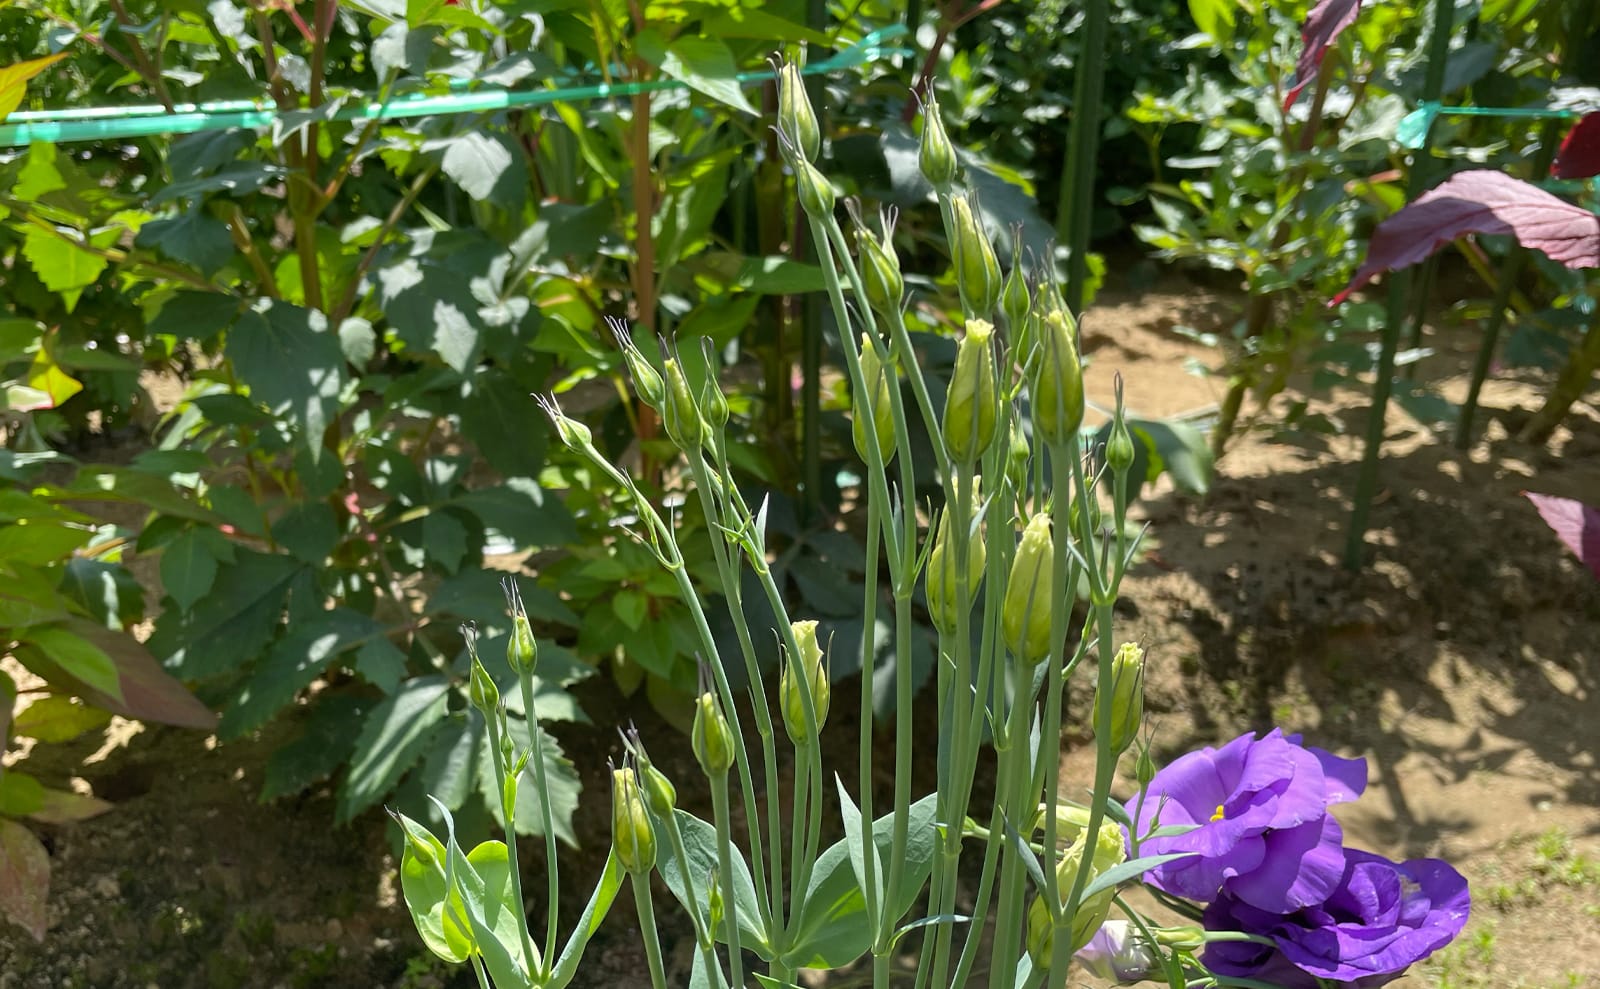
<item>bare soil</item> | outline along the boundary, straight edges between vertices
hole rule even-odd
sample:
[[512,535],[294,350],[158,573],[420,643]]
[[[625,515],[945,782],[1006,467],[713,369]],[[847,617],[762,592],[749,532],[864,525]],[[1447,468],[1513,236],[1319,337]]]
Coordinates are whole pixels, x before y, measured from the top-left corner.
[[[1350,842],[1396,857],[1443,856],[1472,880],[1475,914],[1461,940],[1398,983],[1406,989],[1586,989],[1600,982],[1600,586],[1562,550],[1520,493],[1524,489],[1600,500],[1600,412],[1593,392],[1546,447],[1527,447],[1510,438],[1541,397],[1543,380],[1513,376],[1490,382],[1483,397],[1483,437],[1463,455],[1440,432],[1393,409],[1386,423],[1387,453],[1363,571],[1351,574],[1339,565],[1368,402],[1358,391],[1280,397],[1235,439],[1206,498],[1157,489],[1143,503],[1153,549],[1127,582],[1123,627],[1152,657],[1149,702],[1161,757],[1273,724],[1303,732],[1312,743],[1370,760],[1369,793],[1341,813]],[[429,960],[397,898],[390,834],[379,814],[337,829],[328,792],[263,806],[256,801],[265,759],[293,725],[281,722],[249,742],[224,746],[189,732],[128,726],[29,771],[72,775],[117,808],[100,819],[45,831],[54,863],[50,934],[41,946],[14,929],[0,930],[0,989],[367,986],[400,989],[475,985],[467,973]],[[1230,318],[1229,299],[1172,277],[1151,293],[1104,299],[1085,322],[1091,399],[1109,408],[1111,372],[1122,372],[1133,411],[1166,416],[1203,409],[1221,397],[1218,381],[1190,374],[1185,363],[1215,364],[1218,356],[1174,331],[1181,325],[1213,330]],[[612,724],[635,718],[653,739],[674,737],[652,712],[594,682],[583,698],[596,727],[557,731],[585,775],[586,793],[601,794],[605,755],[616,753]],[[580,985],[632,989],[648,984],[625,896],[587,958]],[[1431,328],[1425,378],[1459,401],[1475,343],[1474,330]],[[580,908],[608,827],[604,797],[585,802],[576,831],[588,837],[563,896],[566,917]],[[1269,428],[1288,400],[1305,398],[1344,433],[1275,436]],[[1081,709],[1068,736],[1062,776],[1070,789],[1087,785],[1091,757]],[[663,937],[680,945],[668,964],[686,977],[684,924],[662,909]],[[854,724],[844,715],[832,726],[846,760]]]

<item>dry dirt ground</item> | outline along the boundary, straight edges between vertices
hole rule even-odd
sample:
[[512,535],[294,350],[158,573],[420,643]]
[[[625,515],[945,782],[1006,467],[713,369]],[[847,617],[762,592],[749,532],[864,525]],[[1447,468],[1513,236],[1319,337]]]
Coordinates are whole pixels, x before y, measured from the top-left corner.
[[[1204,500],[1157,491],[1145,503],[1153,550],[1127,583],[1125,633],[1143,642],[1153,664],[1149,701],[1163,757],[1278,723],[1337,753],[1368,757],[1373,781],[1366,797],[1341,813],[1350,842],[1396,857],[1446,857],[1472,880],[1474,916],[1463,938],[1398,984],[1408,989],[1587,989],[1600,983],[1600,586],[1562,550],[1519,491],[1600,498],[1600,408],[1582,404],[1548,447],[1528,448],[1509,437],[1539,396],[1539,382],[1510,378],[1485,389],[1485,436],[1463,456],[1437,431],[1393,410],[1366,569],[1352,576],[1338,565],[1366,402],[1354,391],[1310,398],[1344,435],[1275,436],[1262,427],[1238,435]],[[385,821],[375,814],[339,830],[326,792],[267,806],[256,803],[261,767],[284,724],[250,742],[228,746],[158,727],[62,754],[61,772],[100,747],[79,776],[117,809],[91,822],[47,832],[55,873],[49,940],[38,946],[12,928],[0,932],[0,989],[367,986],[400,989],[473,985],[465,973],[429,961],[397,900]],[[1111,371],[1124,373],[1132,410],[1163,416],[1201,409],[1219,399],[1220,384],[1185,371],[1188,359],[1214,364],[1215,355],[1173,331],[1183,324],[1215,329],[1228,301],[1172,280],[1142,297],[1108,298],[1085,323],[1092,398],[1109,405]],[[619,906],[578,984],[627,989],[647,985],[629,911]],[[563,738],[597,794],[614,718],[652,717],[601,693],[585,698],[597,728]],[[1430,333],[1427,375],[1457,400],[1464,392],[1473,334],[1455,329]],[[1071,735],[1063,771],[1069,788],[1087,784],[1089,758],[1082,732]],[[603,798],[580,810],[579,834],[605,835]],[[682,925],[664,917],[663,935],[681,940]]]

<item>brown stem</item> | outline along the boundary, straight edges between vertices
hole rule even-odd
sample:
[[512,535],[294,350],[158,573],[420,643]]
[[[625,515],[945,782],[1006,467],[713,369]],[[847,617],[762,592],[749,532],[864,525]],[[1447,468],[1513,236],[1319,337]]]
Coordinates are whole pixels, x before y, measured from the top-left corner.
[[78,36],[96,47],[104,54],[120,65],[129,72],[139,75],[139,69],[99,35],[92,32],[83,31],[71,20],[48,10],[38,11],[47,19],[59,25],[69,28],[78,33]]
[[137,72],[152,89],[160,103],[171,113],[174,103],[159,70],[138,38],[133,32],[135,25],[121,0],[109,0],[116,19],[127,35],[129,47],[137,66]]
[[330,326],[336,327],[348,317],[355,303],[360,284],[379,252],[402,218],[414,203],[427,183],[437,174],[438,165],[431,165],[418,174],[403,196],[390,211],[374,242],[362,257],[346,285],[340,301],[329,313]]
[[915,117],[918,110],[920,98],[925,96],[932,84],[932,80],[937,70],[939,57],[951,34],[965,24],[981,14],[998,6],[1002,0],[983,0],[975,6],[967,9],[957,9],[962,0],[956,0],[941,10],[935,39],[925,56],[912,89],[912,96],[907,102],[902,112],[902,121],[909,124]]
[[242,209],[236,203],[232,203],[227,222],[235,247],[248,261],[256,275],[262,293],[272,298],[280,298],[273,274],[256,248],[253,238],[248,229]]

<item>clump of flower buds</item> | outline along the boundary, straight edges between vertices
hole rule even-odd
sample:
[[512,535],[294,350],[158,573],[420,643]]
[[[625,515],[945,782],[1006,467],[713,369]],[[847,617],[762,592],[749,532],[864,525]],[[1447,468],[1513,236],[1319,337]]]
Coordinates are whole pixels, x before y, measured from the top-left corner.
[[966,332],[959,345],[944,412],[942,427],[947,450],[956,463],[967,466],[974,464],[994,440],[998,418],[1000,386],[993,347],[993,325],[986,320],[970,319],[966,323]]
[[[1111,822],[1102,823],[1091,850],[1088,831],[1080,833],[1058,862],[1056,873],[1057,896],[1064,900],[1069,895],[1084,857],[1090,856],[1089,872],[1085,887],[1097,877],[1124,861],[1125,851],[1121,827]],[[1065,923],[1071,935],[1071,950],[1075,952],[1086,945],[1107,919],[1116,891],[1112,886],[1084,899]],[[1027,949],[1035,965],[1047,968],[1050,964],[1055,930],[1049,907],[1042,897],[1036,897],[1030,907],[1027,922]]]
[[799,746],[814,741],[806,726],[806,698],[798,679],[791,670],[797,664],[809,690],[816,729],[820,730],[826,719],[830,705],[831,687],[822,649],[817,636],[818,621],[812,620],[794,621],[790,626],[799,653],[793,662],[784,662],[779,681],[779,698],[786,729],[792,741]]
[[1052,611],[1063,603],[1055,600],[1053,594],[1054,545],[1048,513],[1037,513],[1027,523],[1013,561],[1001,610],[1002,633],[1007,648],[1024,663],[1035,664],[1047,658],[1051,650]]

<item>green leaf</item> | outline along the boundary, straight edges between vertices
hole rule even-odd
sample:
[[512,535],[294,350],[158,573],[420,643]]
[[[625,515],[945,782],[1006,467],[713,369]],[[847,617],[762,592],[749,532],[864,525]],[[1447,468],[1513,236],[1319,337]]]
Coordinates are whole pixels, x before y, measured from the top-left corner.
[[347,361],[359,369],[371,361],[377,350],[377,337],[371,323],[364,318],[353,317],[342,321],[338,331],[341,349]]
[[521,385],[507,372],[498,368],[488,368],[473,375],[459,404],[462,431],[475,445],[488,463],[503,475],[511,477],[536,477],[544,467],[548,433],[545,427],[547,421],[528,388]]
[[[425,611],[429,615],[448,613],[459,618],[477,621],[487,626],[504,626],[506,613],[501,581],[507,575],[503,572],[477,568],[469,568],[441,582],[429,598]],[[576,626],[579,622],[578,616],[552,590],[525,582],[519,583],[525,607],[530,618]],[[487,640],[481,647],[486,651],[494,646]]]
[[271,525],[274,539],[297,558],[313,566],[321,567],[339,542],[340,532],[333,510],[326,502],[314,501],[297,504]]
[[218,570],[218,559],[212,539],[202,533],[217,536],[216,530],[191,528],[169,543],[161,553],[160,572],[163,587],[181,608],[187,611],[211,591]]
[[250,387],[252,399],[271,408],[276,415],[287,415],[300,429],[301,436],[315,460],[321,448],[324,429],[339,411],[338,398],[347,381],[346,366],[338,335],[330,330],[322,313],[278,301],[260,300],[251,312],[247,312],[229,332],[225,349],[240,379]]
[[348,694],[334,694],[324,691],[316,700],[300,735],[292,741],[276,749],[267,762],[260,800],[266,802],[301,791],[326,778],[347,761],[358,739],[351,726],[360,724],[375,702],[367,698]]
[[[791,948],[783,960],[792,967],[839,968],[858,957],[870,948],[872,932],[864,917],[865,899],[854,878],[845,839],[827,848],[817,860]],[[901,886],[888,891],[889,922],[894,923],[912,907],[930,875],[937,841],[935,794],[931,794],[911,805]],[[879,818],[874,825],[874,841],[882,861],[892,856],[893,814]]]
[[67,674],[96,690],[120,700],[123,696],[115,664],[103,649],[68,626],[63,624],[20,629],[14,633],[19,640],[36,648],[50,661]]
[[434,263],[407,259],[378,272],[380,303],[391,327],[408,350],[437,353],[446,365],[464,375],[477,361],[482,327],[477,312],[479,303],[471,293],[467,279]]
[[443,510],[435,510],[422,519],[422,542],[429,559],[440,566],[447,572],[453,573],[459,570],[468,553],[467,531],[463,523]]
[[525,922],[521,903],[516,902],[509,880],[508,865],[501,864],[500,859],[509,860],[509,853],[500,842],[485,842],[466,855],[462,854],[456,840],[454,820],[447,808],[434,799],[433,802],[445,820],[448,833],[446,845],[446,874],[451,887],[452,906],[457,896],[472,931],[474,953],[480,957],[494,985],[503,989],[533,989],[534,985],[528,974],[531,968],[521,949]]
[[231,326],[241,313],[240,299],[226,294],[179,290],[163,302],[159,310],[146,324],[147,331],[153,335],[169,335],[181,340],[209,341]]
[[654,29],[648,29],[635,37],[635,46],[640,55],[658,67],[665,74],[680,81],[716,101],[741,112],[754,116],[758,113],[746,98],[736,78],[738,70],[731,51],[724,42],[714,37],[705,37],[686,33],[663,45],[659,33]]
[[491,199],[496,188],[513,164],[513,157],[505,142],[496,135],[473,129],[447,138],[425,143],[422,149],[429,153],[443,148],[442,170],[474,200],[482,201]]
[[137,246],[154,249],[169,258],[192,267],[209,277],[231,261],[235,252],[232,236],[225,225],[205,213],[199,205],[193,205],[172,217],[148,221],[140,229],[135,242]]
[[396,693],[377,704],[365,718],[351,760],[348,775],[338,795],[336,817],[339,823],[346,823],[379,800],[390,791],[403,773],[410,769],[425,749],[430,735],[447,712],[448,681],[442,676],[413,678],[402,684]]
[[766,42],[780,41],[804,42],[825,47],[833,43],[826,34],[751,6],[736,4],[716,16],[710,18],[703,23],[700,31],[707,36],[723,38],[746,38]]
[[95,533],[88,528],[56,523],[22,519],[0,528],[0,559],[11,565],[48,566],[54,564],[87,544]]
[[[458,897],[452,897],[445,870],[446,851],[442,843],[424,826],[402,814],[394,813],[394,818],[406,835],[400,869],[403,898],[426,948],[445,961],[457,964],[466,961],[472,952],[473,940],[470,932],[464,925]],[[446,911],[448,899],[456,899],[455,909]]]
[[68,687],[90,705],[133,719],[208,730],[214,727],[216,719],[210,711],[161,668],[143,644],[124,632],[107,628],[85,619],[70,617],[61,624],[67,630],[93,644],[110,657],[116,668],[121,697],[101,691],[68,674],[64,669],[46,660],[50,668],[45,678],[57,687]]
[[68,696],[54,694],[35,701],[15,717],[13,728],[15,735],[33,738],[45,743],[60,743],[69,741],[86,732],[101,728],[108,724],[111,716],[108,712],[85,705]]
[[42,792],[40,806],[27,816],[31,819],[43,823],[60,825],[85,820],[109,811],[113,807],[109,802],[90,796],[73,792],[44,788]]
[[[856,879],[857,887],[865,891],[867,883],[866,866],[868,851],[865,847],[860,810],[846,789],[842,780],[836,772],[835,777],[845,831],[844,841],[848,848],[851,867]],[[873,868],[874,903],[881,903],[884,894],[885,876],[882,857],[878,853],[875,832],[874,842],[870,850]],[[869,917],[867,922],[874,935],[878,918]]]
[[357,672],[364,678],[387,694],[393,693],[406,673],[406,654],[385,637],[370,638],[357,649],[354,665]]
[[305,565],[286,556],[264,554],[240,547],[234,564],[220,568],[210,593],[200,599],[192,610],[163,612],[149,641],[150,650],[180,677],[196,680],[230,671],[256,657],[278,626],[291,582],[305,570]]
[[644,622],[648,613],[649,599],[644,593],[636,589],[624,589],[617,592],[612,601],[612,608],[617,617],[629,628],[637,631]]
[[0,816],[21,817],[34,813],[44,805],[44,788],[40,782],[31,775],[9,768],[0,778]]
[[309,686],[339,655],[364,641],[382,635],[383,627],[372,618],[341,606],[325,612],[312,622],[297,625],[272,647],[246,680],[234,693],[221,718],[217,734],[226,739],[235,738],[260,726],[293,700],[299,692]]
[[[764,960],[772,960],[773,952],[763,924],[752,878],[744,858],[736,846],[732,859],[735,908],[741,943],[745,949],[754,951]],[[683,810],[674,811],[684,843],[688,866],[700,903],[707,896],[706,881],[712,870],[717,868],[719,859],[715,826]],[[658,857],[658,870],[669,889],[686,909],[692,909],[676,856],[664,855]],[[713,935],[719,942],[726,943],[725,927],[719,924]]]
[[1101,891],[1132,880],[1165,863],[1179,859],[1194,857],[1194,852],[1179,852],[1146,856],[1122,863],[1095,876],[1086,886],[1082,895],[1086,899]]
[[108,264],[106,257],[79,246],[74,233],[61,233],[31,225],[25,230],[23,253],[45,286],[51,291],[60,295],[68,313],[74,309],[83,289],[95,283]]
[[582,915],[558,958],[552,967],[552,975],[547,985],[553,989],[566,986],[574,976],[584,950],[606,917],[626,875],[612,850]]
[[120,628],[137,622],[144,617],[143,589],[131,573],[121,565],[81,556],[73,556],[63,569],[61,590],[64,595],[81,606],[94,619],[109,628]]
[[47,923],[46,903],[50,885],[50,859],[48,853],[30,831],[16,822],[0,819],[0,915],[21,927],[39,941],[44,939]]
[[571,515],[562,499],[551,495],[530,476],[510,476],[500,485],[478,489],[452,499],[445,503],[463,509],[476,516],[489,531],[511,541],[518,550],[571,545],[579,538]]
[[[22,61],[0,68],[0,120],[3,120],[19,106],[25,94],[27,82],[67,56],[65,51],[51,55]],[[37,936],[42,938],[42,925]],[[4,896],[0,894],[0,902],[4,901]]]
[[1236,0],[1188,0],[1189,10],[1199,30],[1209,36],[1219,45],[1227,45],[1232,41],[1235,24],[1234,4]]
[[[571,820],[581,792],[581,783],[571,762],[567,760],[555,739],[540,727],[538,731],[549,790],[554,827],[558,838],[575,847],[577,843]],[[523,835],[544,835],[544,830],[537,787],[531,762],[520,780],[514,812],[516,833]],[[500,810],[500,779],[495,772],[487,736],[479,750],[478,787],[496,822],[505,827]],[[519,752],[531,750],[528,722],[520,718],[508,718],[508,730],[515,749]]]
[[449,807],[458,808],[464,804],[471,792],[479,752],[485,733],[485,724],[482,718],[468,712],[451,715],[447,724],[436,733],[422,762],[422,789]]

